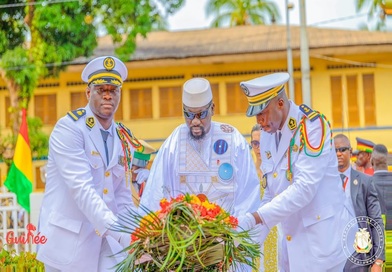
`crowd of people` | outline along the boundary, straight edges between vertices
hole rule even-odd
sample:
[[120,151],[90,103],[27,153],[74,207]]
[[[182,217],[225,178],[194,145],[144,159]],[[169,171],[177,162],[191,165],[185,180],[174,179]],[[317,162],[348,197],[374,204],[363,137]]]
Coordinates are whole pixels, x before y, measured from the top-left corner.
[[[157,151],[147,143],[136,138],[130,129],[113,119],[121,98],[121,87],[127,76],[127,68],[121,60],[111,56],[95,58],[85,66],[81,77],[86,84],[88,103],[85,108],[71,111],[58,121],[50,137],[45,194],[40,214],[39,232],[47,237],[47,243],[38,246],[36,257],[44,263],[46,271],[112,271],[122,256],[112,257],[120,249],[130,244],[130,236],[110,228],[121,220],[121,214],[131,209],[136,212],[159,209],[160,200],[188,192],[218,204],[237,217],[239,231],[253,230],[252,241],[261,245],[264,253],[259,259],[258,271],[376,271],[381,271],[385,258],[385,239],[379,230],[392,227],[391,187],[392,174],[387,171],[387,147],[357,137],[357,149],[353,150],[348,137],[342,134],[333,136],[330,124],[324,115],[303,104],[297,105],[287,97],[285,86],[290,77],[289,73],[275,73],[239,83],[249,104],[244,111],[248,117],[256,119],[256,125],[252,128],[250,144],[233,125],[213,121],[215,105],[209,80],[202,78],[192,78],[184,83],[182,93],[184,123],[176,128]],[[153,164],[149,165],[150,155],[157,152]],[[242,267],[244,271],[251,271],[251,267]]]

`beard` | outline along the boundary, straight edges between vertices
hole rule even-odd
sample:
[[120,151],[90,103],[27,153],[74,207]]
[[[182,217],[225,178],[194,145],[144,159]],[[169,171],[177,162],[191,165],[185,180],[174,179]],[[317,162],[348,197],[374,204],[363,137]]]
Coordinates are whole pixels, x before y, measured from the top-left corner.
[[206,133],[204,127],[199,127],[201,130],[201,134],[199,135],[195,135],[192,133],[192,129],[191,127],[189,133],[192,140],[201,140],[205,137]]

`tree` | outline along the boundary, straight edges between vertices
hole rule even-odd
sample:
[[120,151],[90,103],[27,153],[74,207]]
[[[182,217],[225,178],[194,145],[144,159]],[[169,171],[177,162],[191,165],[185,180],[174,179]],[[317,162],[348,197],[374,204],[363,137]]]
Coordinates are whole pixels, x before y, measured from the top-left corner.
[[277,6],[273,1],[253,0],[208,0],[206,8],[206,13],[208,17],[215,16],[215,18],[211,24],[212,27],[230,26],[249,25],[256,25],[265,24],[269,22],[274,23],[280,18],[280,15]]
[[369,8],[368,15],[368,20],[375,19],[376,19],[376,23],[375,28],[377,30],[385,31],[386,30],[386,26],[385,19],[386,21],[385,4],[386,0],[356,0],[356,6],[357,12],[361,11],[364,8]]
[[145,36],[156,26],[162,26],[162,19],[178,10],[185,0],[102,0],[98,1],[88,0],[50,0],[37,2],[33,0],[0,0],[0,74],[9,92],[12,135],[17,135],[20,124],[19,112],[21,108],[27,108],[31,97],[41,78],[57,75],[70,62],[80,56],[91,56],[97,44],[96,40],[98,33],[111,36],[116,47],[116,53],[122,60],[128,60],[135,49],[137,35]]

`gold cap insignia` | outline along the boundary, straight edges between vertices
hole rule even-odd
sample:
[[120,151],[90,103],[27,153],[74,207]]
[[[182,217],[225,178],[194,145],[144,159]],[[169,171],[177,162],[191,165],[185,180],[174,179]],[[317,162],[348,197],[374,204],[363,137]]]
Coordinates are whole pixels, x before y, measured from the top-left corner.
[[109,71],[113,69],[115,66],[115,60],[113,58],[109,57],[108,57],[104,59],[103,64],[104,68]]

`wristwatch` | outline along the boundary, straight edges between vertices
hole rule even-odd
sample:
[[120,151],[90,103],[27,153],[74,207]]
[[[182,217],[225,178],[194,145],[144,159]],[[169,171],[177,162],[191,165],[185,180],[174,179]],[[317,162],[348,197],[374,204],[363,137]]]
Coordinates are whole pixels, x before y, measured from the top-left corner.
[[379,261],[376,261],[374,264],[378,266],[383,267],[384,263]]

